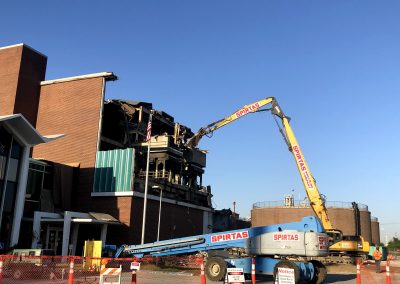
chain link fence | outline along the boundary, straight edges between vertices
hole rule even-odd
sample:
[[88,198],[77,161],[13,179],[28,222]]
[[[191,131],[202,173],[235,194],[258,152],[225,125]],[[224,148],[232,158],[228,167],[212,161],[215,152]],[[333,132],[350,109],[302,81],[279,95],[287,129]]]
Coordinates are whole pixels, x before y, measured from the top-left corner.
[[[203,260],[202,256],[176,256],[133,258],[101,258],[79,257],[45,256],[32,256],[26,255],[22,256],[4,255],[0,255],[0,284],[7,283],[66,283],[70,284],[75,283],[79,284],[90,283],[162,283],[166,284],[171,283],[200,283],[200,267]],[[136,282],[133,282],[133,274],[131,268],[132,261],[140,263],[140,270],[135,274]]]

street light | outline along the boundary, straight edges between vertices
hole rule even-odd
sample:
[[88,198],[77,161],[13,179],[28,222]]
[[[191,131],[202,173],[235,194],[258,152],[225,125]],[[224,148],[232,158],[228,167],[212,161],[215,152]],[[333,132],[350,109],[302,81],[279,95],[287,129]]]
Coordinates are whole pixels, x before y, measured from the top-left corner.
[[153,189],[158,189],[160,190],[159,207],[158,225],[157,236],[157,243],[159,240],[160,229],[161,213],[162,199],[162,195],[163,191],[161,186],[152,186]]

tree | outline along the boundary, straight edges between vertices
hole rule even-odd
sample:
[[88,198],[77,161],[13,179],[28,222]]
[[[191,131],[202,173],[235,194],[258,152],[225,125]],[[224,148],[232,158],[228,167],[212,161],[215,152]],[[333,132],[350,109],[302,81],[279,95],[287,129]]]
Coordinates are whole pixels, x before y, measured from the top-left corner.
[[388,249],[392,251],[395,251],[400,250],[400,242],[399,238],[395,237],[392,237],[394,238],[390,241],[389,241],[388,245]]

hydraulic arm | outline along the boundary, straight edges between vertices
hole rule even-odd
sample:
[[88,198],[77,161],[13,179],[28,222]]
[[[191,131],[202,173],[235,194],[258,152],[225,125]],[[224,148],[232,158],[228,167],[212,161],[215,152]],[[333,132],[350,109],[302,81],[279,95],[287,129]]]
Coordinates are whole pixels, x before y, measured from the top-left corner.
[[343,240],[343,236],[341,231],[333,228],[331,221],[329,219],[325,203],[319,192],[315,181],[307,164],[303,154],[292,129],[289,122],[290,118],[285,115],[274,97],[269,97],[245,106],[236,111],[229,116],[210,124],[203,128],[200,128],[198,132],[191,138],[187,141],[186,146],[190,148],[196,147],[201,139],[204,135],[208,136],[218,129],[250,113],[265,111],[270,111],[274,117],[280,118],[283,129],[281,128],[279,123],[277,121],[281,133],[287,145],[289,150],[293,155],[303,184],[311,206],[313,210],[322,223],[324,228],[330,236],[331,247],[333,250],[342,251],[345,246],[348,250],[351,247],[352,252],[357,251],[362,252],[359,247],[366,244],[360,239],[361,246],[357,241],[353,241],[354,244],[347,244],[342,246],[339,242]]

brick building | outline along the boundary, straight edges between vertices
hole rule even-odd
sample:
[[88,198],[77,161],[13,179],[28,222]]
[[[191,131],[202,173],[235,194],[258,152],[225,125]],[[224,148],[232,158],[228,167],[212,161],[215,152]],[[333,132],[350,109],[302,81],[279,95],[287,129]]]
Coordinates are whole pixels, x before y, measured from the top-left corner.
[[193,134],[189,128],[174,121],[173,117],[162,111],[154,109],[151,103],[122,100],[105,100],[106,84],[118,79],[111,71],[45,81],[47,57],[24,44],[0,48],[0,115],[21,114],[43,135],[62,133],[64,137],[51,143],[38,145],[33,148],[22,219],[24,231],[19,238],[19,246],[40,246],[53,249],[57,254],[79,253],[85,239],[101,239],[108,244],[140,243],[144,199],[147,149],[146,126],[151,113],[153,117],[150,158],[145,238],[145,242],[155,241],[158,231],[159,202],[162,194],[162,212],[160,226],[160,240],[211,232],[212,219],[211,188],[202,185],[206,156],[201,150],[185,148],[184,141]]

